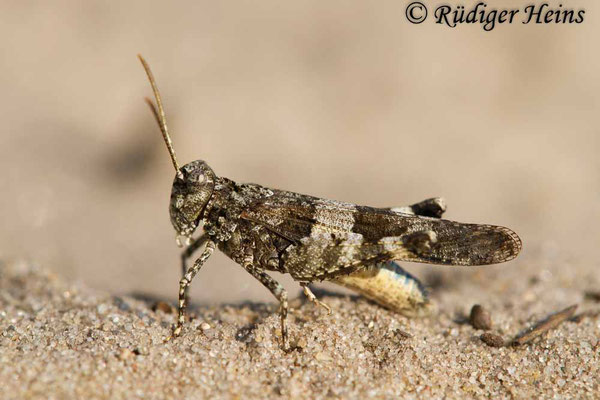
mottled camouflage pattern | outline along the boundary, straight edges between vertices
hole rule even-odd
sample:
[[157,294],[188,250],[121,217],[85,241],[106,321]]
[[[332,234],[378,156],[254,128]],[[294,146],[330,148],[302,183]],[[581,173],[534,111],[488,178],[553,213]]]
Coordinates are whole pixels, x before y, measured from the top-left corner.
[[[395,208],[375,208],[319,198],[286,191],[271,189],[255,184],[238,184],[226,178],[217,177],[203,161],[195,161],[180,168],[174,180],[170,209],[173,225],[178,234],[189,238],[199,225],[203,224],[204,235],[192,243],[182,256],[185,273],[180,285],[180,317],[174,335],[179,335],[184,321],[187,289],[194,275],[216,247],[258,279],[276,296],[281,305],[283,348],[287,347],[287,331],[285,321],[287,313],[287,294],[281,285],[272,279],[265,271],[288,273],[304,287],[310,282],[327,280],[354,289],[384,306],[407,315],[421,315],[430,308],[423,285],[391,261],[396,260],[437,264],[469,266],[492,264],[512,260],[521,250],[521,241],[515,233],[504,227],[461,223],[440,219],[446,207],[441,199],[430,199],[412,206]],[[189,269],[185,269],[185,260],[205,242],[207,246],[198,261]]]
[[[307,286],[310,282],[327,280],[352,288],[384,306],[407,315],[420,315],[429,309],[426,293],[421,284],[392,261],[397,260],[463,266],[492,264],[512,260],[521,251],[521,241],[515,233],[506,228],[487,225],[464,224],[440,219],[446,207],[442,199],[429,199],[411,206],[394,208],[373,208],[267,188],[254,184],[238,184],[226,178],[218,177],[205,162],[198,160],[179,167],[169,134],[159,91],[149,66],[139,55],[156,98],[156,104],[146,99],[160,128],[176,172],[171,195],[170,209],[171,221],[178,235],[187,238],[188,246],[181,256],[183,276],[180,282],[178,323],[172,336],[180,335],[184,323],[188,288],[195,275],[217,247],[270,290],[280,303],[283,348],[288,349],[286,319],[288,309],[287,294],[283,287],[264,271],[276,271],[289,274],[299,283],[310,300],[331,310],[317,299]],[[187,260],[204,245],[204,249],[191,267],[187,268]],[[192,241],[192,235],[202,223],[205,233]]]

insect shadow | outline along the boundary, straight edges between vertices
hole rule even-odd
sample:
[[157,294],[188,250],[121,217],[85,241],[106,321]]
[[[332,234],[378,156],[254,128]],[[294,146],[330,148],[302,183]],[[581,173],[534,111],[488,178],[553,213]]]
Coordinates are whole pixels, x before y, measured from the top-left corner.
[[[225,308],[231,308],[237,311],[244,309],[248,309],[255,314],[251,319],[251,322],[238,328],[235,335],[235,339],[240,342],[249,343],[255,329],[267,318],[272,315],[275,304],[249,301],[244,301],[228,303],[220,303],[218,307]],[[173,316],[175,313],[176,307],[176,303],[165,297],[143,292],[131,292],[126,296],[145,304],[148,309],[155,310],[157,304],[167,304],[173,308]],[[193,318],[199,318],[206,319],[210,314],[211,305],[206,303],[193,302],[189,304],[190,316]],[[118,305],[123,302],[117,295],[114,299],[114,303]]]

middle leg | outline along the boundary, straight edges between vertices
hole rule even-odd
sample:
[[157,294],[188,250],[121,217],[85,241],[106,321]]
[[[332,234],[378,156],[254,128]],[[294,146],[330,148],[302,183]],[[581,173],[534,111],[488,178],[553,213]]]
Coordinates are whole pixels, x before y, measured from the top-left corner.
[[281,331],[282,339],[282,346],[283,350],[288,350],[287,316],[288,310],[288,297],[287,292],[283,286],[262,270],[257,268],[253,265],[251,260],[248,260],[243,266],[245,270],[262,283],[265,287],[269,289],[273,295],[277,298],[280,303]]

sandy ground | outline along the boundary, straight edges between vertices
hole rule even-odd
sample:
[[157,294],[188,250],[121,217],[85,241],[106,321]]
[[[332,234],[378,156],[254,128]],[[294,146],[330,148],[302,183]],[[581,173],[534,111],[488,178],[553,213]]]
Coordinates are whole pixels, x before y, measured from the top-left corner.
[[[332,316],[299,298],[292,300],[290,339],[295,349],[287,354],[279,348],[279,321],[273,304],[249,303],[194,308],[195,316],[178,339],[164,344],[175,316],[169,309],[152,311],[158,299],[113,295],[66,282],[53,274],[23,262],[3,263],[0,272],[0,398],[323,398],[510,397],[527,398],[552,397],[589,398],[598,396],[600,365],[600,320],[595,316],[565,322],[528,345],[493,348],[480,341],[481,332],[464,320],[474,300],[482,300],[493,316],[493,331],[508,340],[537,320],[570,304],[579,304],[579,312],[600,309],[593,299],[588,299],[561,264],[546,268],[522,262],[510,269],[482,271],[473,282],[441,275],[434,297],[441,310],[427,319],[405,319],[361,298],[316,291],[334,309]],[[525,275],[518,268],[528,265]]]
[[[142,53],[150,63],[162,92],[174,145],[181,163],[203,158],[220,177],[375,207],[401,206],[441,195],[448,201],[447,219],[507,226],[522,236],[525,255],[547,244],[598,265],[594,249],[600,241],[600,90],[598,45],[600,3],[592,0],[578,0],[568,6],[586,8],[589,19],[579,25],[505,25],[486,33],[478,26],[444,27],[428,22],[414,26],[404,19],[405,2],[395,0],[327,2],[317,0],[248,2],[195,0],[171,3],[137,0],[114,5],[100,0],[53,3],[1,2],[0,50],[5,62],[0,63],[0,108],[3,122],[0,132],[0,257],[29,257],[64,277],[83,280],[90,287],[118,293],[140,291],[173,298],[179,278],[178,252],[168,214],[168,203],[174,172],[158,130],[143,98],[152,94],[136,54]],[[191,290],[199,302],[270,301],[272,295],[224,256],[215,255],[200,274],[202,283]],[[504,6],[523,6],[521,1],[509,0]]]

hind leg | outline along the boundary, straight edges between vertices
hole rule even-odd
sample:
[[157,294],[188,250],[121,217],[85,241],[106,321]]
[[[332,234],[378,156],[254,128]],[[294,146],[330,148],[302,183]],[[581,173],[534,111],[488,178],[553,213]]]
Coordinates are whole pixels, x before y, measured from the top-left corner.
[[446,210],[446,206],[445,202],[443,198],[431,198],[409,206],[397,207],[392,207],[388,209],[395,212],[415,215],[428,217],[441,218],[443,214]]
[[308,285],[308,283],[300,283],[300,285],[303,289],[303,291],[307,298],[316,305],[322,307],[326,309],[329,315],[333,314],[332,313],[332,309],[325,303],[317,299],[310,289]]

